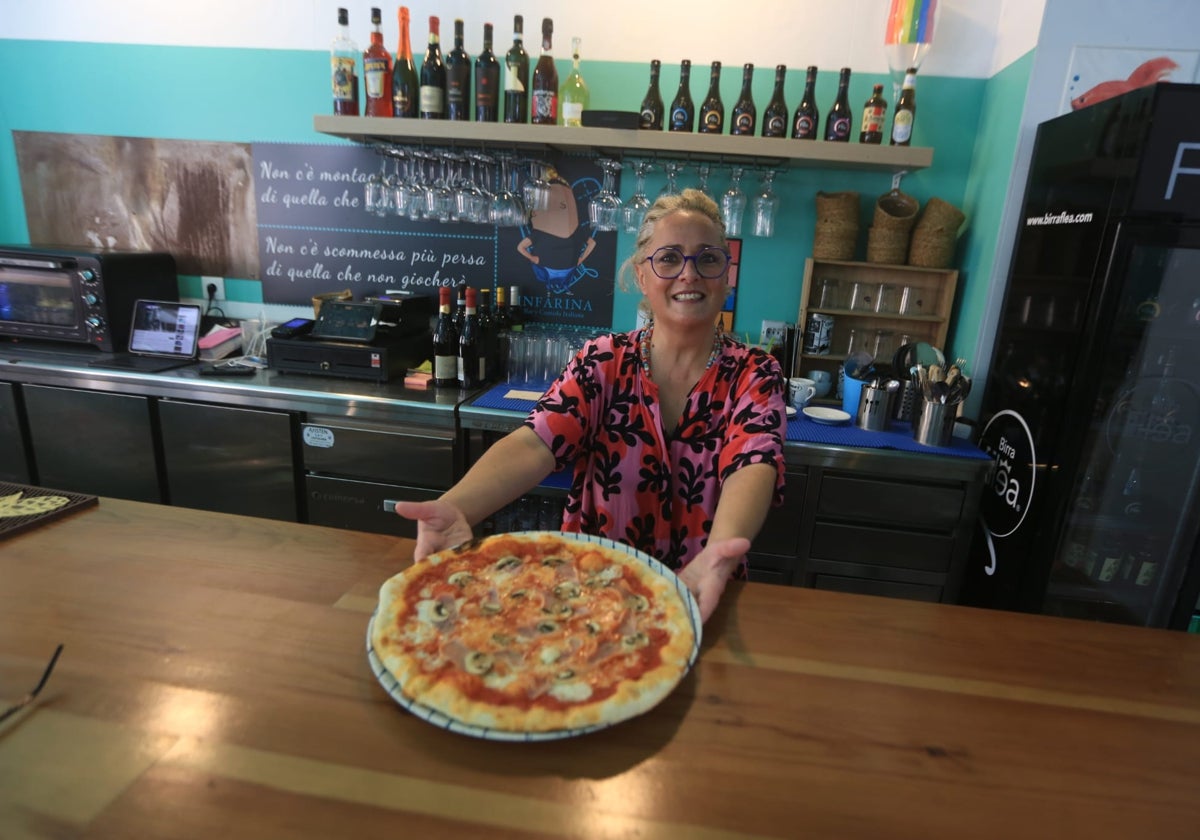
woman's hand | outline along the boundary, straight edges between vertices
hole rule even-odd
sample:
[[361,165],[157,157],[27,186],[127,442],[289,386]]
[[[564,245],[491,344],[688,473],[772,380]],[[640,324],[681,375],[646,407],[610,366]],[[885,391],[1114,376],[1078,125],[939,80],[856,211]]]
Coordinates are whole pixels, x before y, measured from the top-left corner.
[[702,551],[678,573],[678,577],[685,583],[697,600],[702,621],[706,621],[715,609],[731,575],[744,558],[751,545],[750,541],[742,536],[720,540],[710,541]]
[[464,514],[453,504],[439,500],[423,502],[397,501],[395,507],[397,514],[409,519],[416,520],[418,524],[416,546],[414,552],[414,560],[419,561],[430,554],[459,545],[473,538],[473,532]]

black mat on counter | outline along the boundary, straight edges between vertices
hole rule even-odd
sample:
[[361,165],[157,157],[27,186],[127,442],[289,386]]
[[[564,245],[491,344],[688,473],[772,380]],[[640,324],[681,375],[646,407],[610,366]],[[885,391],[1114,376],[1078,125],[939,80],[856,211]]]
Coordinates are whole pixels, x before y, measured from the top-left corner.
[[0,482],[0,539],[25,531],[62,517],[75,511],[97,505],[97,496],[4,482]]

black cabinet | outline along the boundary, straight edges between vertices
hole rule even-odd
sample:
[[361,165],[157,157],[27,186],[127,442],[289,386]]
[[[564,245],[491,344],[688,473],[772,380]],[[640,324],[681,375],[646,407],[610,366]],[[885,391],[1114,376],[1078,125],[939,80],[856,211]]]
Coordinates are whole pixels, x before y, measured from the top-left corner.
[[143,396],[25,384],[22,389],[37,483],[42,487],[155,503],[163,502],[156,452],[151,400]]
[[750,580],[754,581],[791,584],[797,557],[801,555],[801,524],[808,484],[806,470],[789,469],[786,473],[782,505],[771,508],[758,535],[753,542],[748,556]]
[[0,481],[28,484],[32,481],[26,449],[26,437],[22,424],[22,415],[18,401],[18,389],[13,383],[0,382]]
[[301,521],[301,513],[293,431],[298,422],[291,412],[258,410],[162,399],[158,404],[166,488],[166,501],[172,505],[291,521]]

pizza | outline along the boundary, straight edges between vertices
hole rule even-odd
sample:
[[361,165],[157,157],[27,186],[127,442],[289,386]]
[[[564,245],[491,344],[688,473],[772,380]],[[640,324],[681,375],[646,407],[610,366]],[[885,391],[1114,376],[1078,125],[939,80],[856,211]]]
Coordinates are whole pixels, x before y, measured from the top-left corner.
[[595,542],[553,532],[529,532],[492,536],[426,557],[383,584],[370,635],[373,652],[406,698],[466,725],[483,729],[535,733],[611,724],[644,712],[664,698],[685,675],[699,647],[699,619],[687,589],[670,572],[660,573],[639,556],[608,541]]

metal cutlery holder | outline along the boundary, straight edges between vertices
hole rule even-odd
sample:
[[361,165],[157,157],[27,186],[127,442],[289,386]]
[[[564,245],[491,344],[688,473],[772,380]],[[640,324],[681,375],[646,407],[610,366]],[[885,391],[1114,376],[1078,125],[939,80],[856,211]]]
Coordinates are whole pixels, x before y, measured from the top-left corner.
[[908,421],[912,420],[915,402],[920,399],[920,386],[918,382],[911,380],[904,380],[900,391],[894,400],[892,418],[901,421]]
[[944,447],[950,444],[953,434],[954,424],[958,413],[959,403],[943,403],[939,401],[931,401],[921,398],[914,401],[912,424],[913,438],[916,442],[923,445]]
[[876,386],[867,384],[862,387],[856,419],[856,424],[859,428],[870,431],[886,431],[891,420],[893,408],[893,400],[900,392],[895,389],[890,390],[883,386]]

